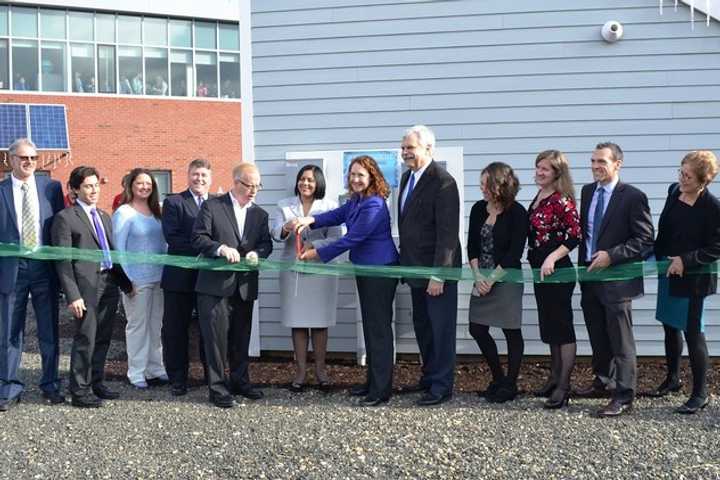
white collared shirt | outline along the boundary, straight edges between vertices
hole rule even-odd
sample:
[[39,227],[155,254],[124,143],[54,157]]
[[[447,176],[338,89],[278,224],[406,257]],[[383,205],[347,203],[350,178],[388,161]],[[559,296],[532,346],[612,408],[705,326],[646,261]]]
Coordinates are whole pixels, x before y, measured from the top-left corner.
[[234,196],[232,192],[229,193],[232,203],[234,212],[238,227],[238,232],[241,239],[243,236],[245,223],[248,209],[252,206],[252,201],[248,202],[245,206],[241,206],[237,200]]
[[40,217],[39,196],[35,179],[35,175],[31,175],[26,182],[18,179],[11,174],[12,181],[14,209],[16,214],[18,232],[22,240],[22,226],[23,222],[22,213],[22,205],[23,197],[22,184],[27,183],[29,187],[28,192],[35,219],[35,227],[37,242],[38,245],[42,245],[42,230],[40,226]]
[[197,206],[200,207],[202,202],[206,201],[208,199],[208,195],[207,193],[203,195],[197,195],[190,190],[191,195],[192,195]]
[[95,227],[91,212],[94,207],[97,211],[100,227],[103,232],[106,241],[109,249],[109,239],[107,234],[104,228],[104,225],[102,221],[102,217],[100,216],[100,212],[96,205],[89,205],[85,203],[79,199],[76,199],[76,204],[81,206],[87,217],[89,221],[93,231],[95,234]]
[[[411,176],[414,176],[415,180],[413,188],[417,187],[419,181],[421,177],[424,172],[433,161],[432,159],[430,163],[429,161],[426,165],[414,172],[411,171]],[[404,209],[408,193],[408,187],[410,183],[410,179],[409,179],[402,194],[401,203],[401,210]]]
[[600,189],[604,189],[603,206],[603,218],[604,216],[612,195],[619,181],[619,177],[618,177],[604,186],[598,183],[593,195],[588,211],[587,226],[588,236],[585,241],[587,254],[586,259],[587,261],[591,261],[592,251],[592,239],[595,234],[594,214]]

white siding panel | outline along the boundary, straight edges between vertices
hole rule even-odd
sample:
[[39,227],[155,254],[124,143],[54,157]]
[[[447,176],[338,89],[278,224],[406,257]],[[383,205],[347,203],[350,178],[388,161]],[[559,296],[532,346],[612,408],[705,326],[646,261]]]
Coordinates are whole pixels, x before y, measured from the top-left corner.
[[[589,157],[598,141],[613,140],[626,150],[622,178],[647,192],[655,223],[665,200],[668,185],[676,179],[679,161],[688,150],[700,148],[720,149],[720,27],[716,22],[690,30],[687,6],[658,15],[657,0],[488,0],[421,1],[417,0],[254,0],[253,5],[253,34],[256,154],[266,188],[259,201],[267,209],[285,195],[284,160],[287,151],[381,148],[397,148],[403,129],[418,122],[434,127],[440,145],[463,146],[465,167],[465,211],[481,198],[478,182],[481,169],[491,161],[504,161],[516,169],[522,185],[518,199],[527,205],[536,193],[533,181],[534,158],[539,151],[553,147],[567,152],[577,189],[590,180]],[[280,325],[277,274],[264,273],[261,282],[261,349],[290,350],[289,330]],[[640,355],[663,354],[662,330],[654,319],[657,282],[647,279],[646,296],[634,302],[635,331]],[[354,351],[357,344],[354,282],[342,279],[338,325],[330,330],[330,351]],[[416,352],[407,288],[399,288],[396,303],[397,350],[403,353]],[[525,285],[523,333],[528,354],[547,354],[547,346],[540,342],[532,285]],[[469,284],[460,284],[457,352],[475,354],[479,353],[467,330]],[[720,300],[713,296],[706,301],[707,334],[712,354],[720,355]],[[600,25],[611,18],[624,22],[625,38],[612,46],[599,39]],[[580,354],[590,353],[577,290],[573,300]]]

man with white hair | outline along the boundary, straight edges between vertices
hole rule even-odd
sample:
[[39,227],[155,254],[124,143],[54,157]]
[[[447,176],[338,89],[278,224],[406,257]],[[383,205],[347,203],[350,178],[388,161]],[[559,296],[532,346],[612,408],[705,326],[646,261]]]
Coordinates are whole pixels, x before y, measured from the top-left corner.
[[[459,192],[454,178],[433,160],[435,137],[432,131],[424,125],[418,125],[407,130],[402,140],[401,151],[403,160],[409,169],[402,177],[399,207],[400,265],[407,266],[440,267],[461,267],[461,249],[459,239]],[[438,278],[424,279],[405,279],[411,288],[414,329],[423,363],[421,376],[418,385],[408,390],[425,392],[417,403],[422,406],[436,405],[451,399],[454,379],[457,312],[457,281]]]
[[[31,294],[37,325],[37,332],[42,362],[42,374],[40,382],[43,397],[51,404],[61,404],[66,400],[60,392],[60,381],[58,375],[59,350],[58,335],[58,287],[57,278],[51,262],[15,257],[0,258],[0,412],[7,411],[11,405],[20,401],[25,387],[18,377],[23,347],[27,302]],[[31,250],[42,245],[49,245],[51,241],[50,228],[54,215],[65,207],[60,182],[35,174],[38,160],[38,155],[35,144],[27,138],[19,138],[9,146],[8,151],[12,172],[0,185],[0,243],[15,244]]]

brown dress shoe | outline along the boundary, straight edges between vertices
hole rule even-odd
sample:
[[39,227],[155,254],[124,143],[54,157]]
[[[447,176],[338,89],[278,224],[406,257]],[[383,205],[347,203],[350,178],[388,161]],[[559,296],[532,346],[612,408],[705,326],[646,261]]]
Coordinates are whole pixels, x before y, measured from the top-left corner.
[[598,416],[601,418],[613,417],[617,417],[625,413],[628,413],[632,408],[632,401],[623,402],[617,399],[613,399],[604,407],[598,411]]

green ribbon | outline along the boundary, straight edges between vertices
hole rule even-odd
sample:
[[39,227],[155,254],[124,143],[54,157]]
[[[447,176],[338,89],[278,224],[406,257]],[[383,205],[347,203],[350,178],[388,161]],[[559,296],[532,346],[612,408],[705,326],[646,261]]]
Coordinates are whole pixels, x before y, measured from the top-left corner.
[[[358,265],[347,263],[327,263],[260,259],[257,265],[242,260],[235,264],[229,264],[222,258],[193,257],[165,254],[154,254],[112,251],[111,254],[113,262],[123,264],[144,264],[165,265],[189,269],[223,271],[289,271],[310,274],[344,277],[349,276],[365,276],[412,279],[433,277],[445,280],[474,280],[474,274],[470,268],[447,268],[425,267]],[[650,261],[628,263],[590,272],[584,267],[557,268],[551,276],[546,276],[543,283],[559,283],[580,281],[607,281],[626,280],[639,277],[654,277],[665,274],[669,264],[668,260],[658,261]],[[43,246],[31,250],[15,244],[0,244],[0,257],[15,257],[49,261],[68,260],[100,263],[103,259],[103,252],[99,250],[65,247]],[[492,270],[481,270],[482,274],[497,281],[517,283],[530,282],[540,282],[539,269],[505,269],[500,277]],[[686,275],[706,273],[716,274],[718,264],[714,263],[687,271]]]

